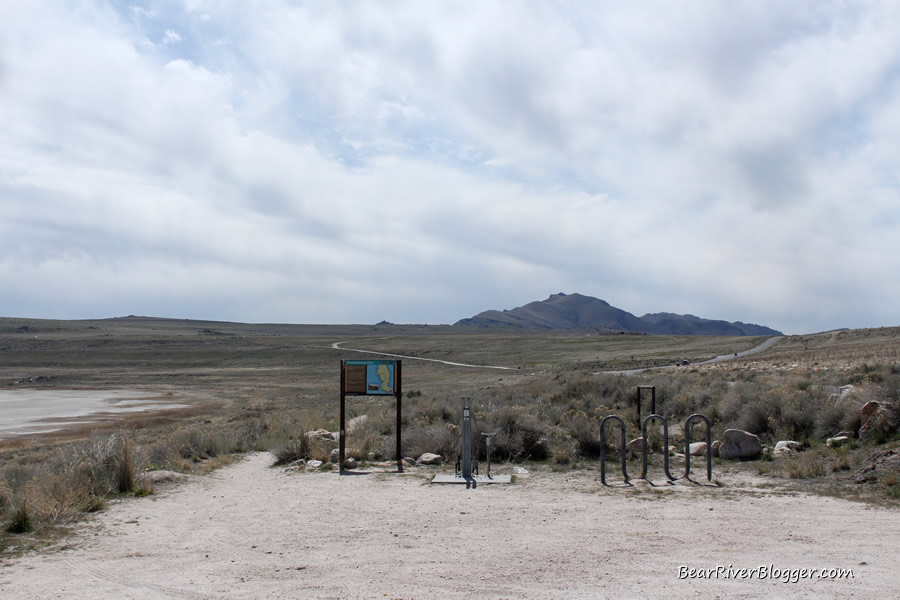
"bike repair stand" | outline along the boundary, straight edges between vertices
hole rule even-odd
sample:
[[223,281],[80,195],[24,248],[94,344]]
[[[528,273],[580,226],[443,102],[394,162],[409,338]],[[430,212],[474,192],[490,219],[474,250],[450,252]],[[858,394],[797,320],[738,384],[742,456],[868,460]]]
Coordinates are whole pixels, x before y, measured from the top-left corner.
[[472,453],[472,428],[473,414],[470,397],[462,397],[461,433],[461,448],[455,475],[441,474],[434,477],[431,483],[447,483],[466,484],[466,488],[476,488],[479,483],[511,483],[511,477],[507,475],[492,476],[490,472],[490,455],[491,437],[495,434],[485,434],[488,459],[488,472],[486,476],[479,475],[477,461],[473,466]]

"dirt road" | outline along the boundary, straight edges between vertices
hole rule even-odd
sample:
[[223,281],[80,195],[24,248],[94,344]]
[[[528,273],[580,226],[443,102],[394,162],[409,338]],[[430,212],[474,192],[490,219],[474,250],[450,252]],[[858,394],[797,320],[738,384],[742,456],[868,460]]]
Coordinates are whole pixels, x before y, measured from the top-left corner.
[[[207,478],[197,477],[147,498],[122,500],[91,520],[66,550],[16,559],[0,567],[0,598],[110,598],[255,598],[401,598],[405,599],[490,598],[889,598],[900,588],[895,550],[900,546],[900,520],[896,511],[836,499],[779,493],[756,487],[742,475],[721,474],[723,488],[703,487],[685,483],[653,489],[601,488],[596,471],[523,474],[515,485],[466,487],[429,485],[422,473],[350,475],[296,472],[270,468],[271,455],[258,453]],[[852,579],[773,579],[724,578],[728,570],[772,565],[781,570],[808,568],[850,568]],[[718,579],[678,578],[689,569],[714,569],[720,565],[725,569]]]

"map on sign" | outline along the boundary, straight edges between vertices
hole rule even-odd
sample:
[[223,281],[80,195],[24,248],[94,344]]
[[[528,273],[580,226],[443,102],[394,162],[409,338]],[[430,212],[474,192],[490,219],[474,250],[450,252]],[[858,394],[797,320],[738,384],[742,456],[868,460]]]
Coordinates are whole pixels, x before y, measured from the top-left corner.
[[395,373],[396,361],[345,361],[347,376],[346,391],[351,393],[372,394],[394,394],[395,384]]

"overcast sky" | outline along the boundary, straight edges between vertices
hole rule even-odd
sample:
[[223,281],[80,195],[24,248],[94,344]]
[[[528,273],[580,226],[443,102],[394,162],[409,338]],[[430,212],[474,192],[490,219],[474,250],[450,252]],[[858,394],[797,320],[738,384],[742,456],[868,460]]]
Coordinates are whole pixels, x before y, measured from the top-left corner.
[[0,316],[92,319],[131,314],[256,322],[327,323],[451,323],[487,309],[511,308],[561,292],[594,295],[637,315],[664,311],[763,324],[791,333],[900,324],[900,2],[751,1],[641,2],[267,2],[163,1],[0,2]]

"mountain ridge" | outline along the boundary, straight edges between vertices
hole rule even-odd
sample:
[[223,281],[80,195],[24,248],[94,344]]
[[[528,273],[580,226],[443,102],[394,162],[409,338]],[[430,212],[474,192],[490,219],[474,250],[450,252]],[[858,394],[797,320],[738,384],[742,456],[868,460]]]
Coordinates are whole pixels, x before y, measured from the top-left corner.
[[719,335],[738,336],[783,335],[780,331],[765,326],[739,321],[732,322],[702,318],[691,314],[683,315],[668,312],[648,313],[640,317],[611,305],[606,301],[577,293],[567,294],[561,292],[550,296],[545,300],[532,302],[513,309],[485,311],[474,316],[457,321],[454,326],[515,327],[529,329],[586,329],[660,335]]

